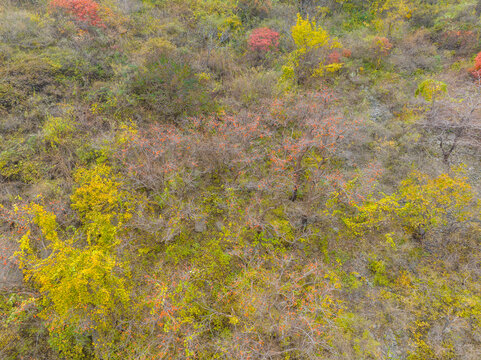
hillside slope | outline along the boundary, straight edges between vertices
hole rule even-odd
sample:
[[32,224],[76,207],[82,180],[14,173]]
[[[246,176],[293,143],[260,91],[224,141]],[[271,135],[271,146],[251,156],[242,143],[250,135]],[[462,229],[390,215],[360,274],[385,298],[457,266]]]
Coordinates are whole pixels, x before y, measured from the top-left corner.
[[462,360],[481,359],[481,229],[480,225],[481,93],[481,2],[458,0],[297,0],[7,0],[0,3],[0,359],[350,359]]

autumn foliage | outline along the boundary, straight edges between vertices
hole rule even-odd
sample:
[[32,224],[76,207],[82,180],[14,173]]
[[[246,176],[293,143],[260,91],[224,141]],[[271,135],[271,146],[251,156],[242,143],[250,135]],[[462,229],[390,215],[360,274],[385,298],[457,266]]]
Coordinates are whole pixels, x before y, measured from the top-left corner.
[[479,35],[475,31],[469,30],[448,30],[443,33],[439,36],[440,47],[444,48],[448,50],[454,50],[457,55],[468,55],[472,53],[477,48]]
[[270,29],[266,27],[258,28],[253,30],[249,38],[248,42],[250,50],[256,52],[267,52],[273,50],[277,50],[279,43],[279,33]]
[[476,79],[477,79],[481,78],[481,52],[478,54],[475,59],[475,63],[474,67],[470,69],[470,74]]
[[328,56],[328,60],[327,58],[328,64],[340,63],[341,55],[338,51],[332,51]]
[[99,4],[92,0],[51,0],[49,6],[54,10],[63,10],[69,14],[74,16],[77,21],[88,24],[92,26],[101,27],[105,26],[102,21],[99,15],[99,11],[100,7]]
[[376,53],[379,56],[387,56],[390,52],[393,47],[393,45],[388,38],[384,37],[375,37],[372,41],[372,48]]
[[393,47],[393,45],[389,39],[385,37],[377,36],[371,40],[370,51],[371,51],[373,56],[376,61],[376,65],[378,68],[381,64],[382,59],[386,57],[390,54]]
[[387,359],[420,360],[481,360],[481,198],[481,77],[480,16],[474,16],[476,0],[297,0],[0,0],[0,360],[36,359],[61,360],[350,360]]

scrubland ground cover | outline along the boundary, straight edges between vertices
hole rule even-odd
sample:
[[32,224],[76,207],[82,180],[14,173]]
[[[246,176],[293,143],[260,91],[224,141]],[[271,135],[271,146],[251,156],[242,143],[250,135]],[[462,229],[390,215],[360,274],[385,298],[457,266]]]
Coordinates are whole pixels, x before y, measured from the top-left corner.
[[378,359],[434,360],[481,359],[481,165],[481,1],[460,0],[30,0],[3,0],[0,7],[0,359]]

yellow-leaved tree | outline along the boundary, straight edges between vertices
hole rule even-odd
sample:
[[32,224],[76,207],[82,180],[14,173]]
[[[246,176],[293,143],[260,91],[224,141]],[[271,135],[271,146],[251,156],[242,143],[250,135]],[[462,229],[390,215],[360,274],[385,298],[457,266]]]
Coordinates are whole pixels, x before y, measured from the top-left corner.
[[385,195],[378,200],[368,200],[356,207],[356,216],[343,218],[344,223],[353,235],[359,237],[371,231],[379,231],[388,233],[398,228],[408,235],[418,239],[422,238],[437,229],[453,229],[460,225],[467,227],[471,224],[479,221],[480,212],[479,206],[473,191],[466,178],[460,174],[453,176],[446,174],[433,178],[418,172],[414,172],[406,179],[402,181],[400,189],[391,195]]
[[304,19],[298,13],[296,25],[292,27],[291,31],[296,49],[288,55],[287,63],[283,68],[283,72],[280,83],[284,83],[289,89],[293,85],[305,83],[309,78],[322,76],[330,72],[335,72],[341,69],[343,64],[339,62],[333,63],[328,63],[328,56],[333,49],[341,48],[341,44],[337,39],[330,36],[329,33],[320,26],[316,24],[315,20]]
[[17,254],[26,279],[40,292],[42,309],[41,316],[49,323],[50,343],[62,358],[75,359],[105,357],[100,355],[116,341],[113,327],[130,301],[129,269],[120,259],[117,250],[123,225],[131,216],[126,194],[120,189],[120,185],[109,167],[105,165],[98,165],[91,169],[79,169],[74,175],[77,185],[71,197],[71,206],[78,214],[81,225],[75,229],[62,231],[54,214],[41,205],[32,203],[24,209],[31,218],[30,229],[20,241],[20,250]]

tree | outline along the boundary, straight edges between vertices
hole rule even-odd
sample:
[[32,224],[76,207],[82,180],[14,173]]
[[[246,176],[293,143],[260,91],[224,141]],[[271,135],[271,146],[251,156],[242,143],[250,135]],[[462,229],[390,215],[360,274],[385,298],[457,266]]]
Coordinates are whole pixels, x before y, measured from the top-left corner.
[[440,149],[443,162],[446,166],[449,166],[452,154],[459,148],[469,149],[471,154],[480,149],[481,145],[481,91],[480,87],[476,84],[469,85],[465,88],[455,90],[458,96],[454,97],[445,96],[441,98],[442,94],[446,93],[446,84],[438,81],[430,81],[428,82],[423,82],[417,92],[424,97],[426,101],[430,101],[431,105],[424,115],[424,120],[420,125],[432,134]]
[[90,345],[98,355],[108,350],[106,345],[115,334],[113,327],[116,321],[130,301],[128,269],[118,256],[117,247],[124,222],[131,217],[125,201],[125,195],[110,168],[104,165],[100,165],[92,169],[78,169],[75,177],[77,186],[71,198],[72,208],[76,210],[82,225],[70,234],[66,231],[64,236],[60,233],[55,214],[45,209],[42,205],[35,203],[29,205],[23,210],[31,216],[30,228],[20,241],[19,262],[26,279],[40,292],[43,310],[41,316],[48,322],[52,347],[64,358],[79,359],[86,358]]
[[323,90],[306,94],[292,108],[282,104],[277,106],[286,106],[286,111],[292,111],[291,117],[285,118],[280,131],[282,141],[273,145],[269,158],[274,176],[267,180],[275,190],[284,187],[291,188],[289,197],[293,201],[297,200],[300,192],[307,183],[315,187],[319,185],[324,177],[329,172],[328,163],[335,156],[338,144],[342,141],[346,132],[355,129],[336,112],[334,105],[334,94],[324,88]]
[[296,25],[292,27],[291,32],[296,48],[293,52],[289,54],[287,63],[283,68],[282,81],[287,83],[289,87],[293,85],[303,84],[312,77],[319,77],[331,72],[335,72],[341,69],[343,65],[342,63],[326,63],[329,54],[333,49],[342,47],[337,39],[330,36],[327,31],[320,26],[316,24],[315,20],[310,21],[308,17],[305,19],[298,13]]
[[385,37],[381,37],[377,36],[375,37],[374,37],[371,43],[371,48],[377,61],[376,65],[378,68],[381,64],[382,59],[388,55],[389,55],[393,46],[389,39]]
[[99,14],[99,4],[92,0],[51,0],[49,4],[50,8],[54,10],[62,10],[73,16],[78,22],[85,23],[92,26],[99,27],[105,27]]
[[412,4],[411,0],[384,0],[382,1],[377,1],[372,3],[371,7],[372,11],[378,18],[383,19],[384,22],[387,23],[387,36],[390,37],[392,33],[393,27],[398,24],[403,20],[411,18],[412,15],[415,9],[413,4]]
[[188,116],[198,112],[206,112],[213,108],[213,102],[209,97],[208,93],[201,83],[191,67],[188,64],[162,54],[160,57],[140,68],[133,77],[130,84],[130,90],[134,103],[143,107],[150,111],[155,112],[158,117],[166,120],[177,121],[184,115]]
[[436,99],[441,97],[447,93],[447,87],[446,83],[439,81],[431,79],[427,79],[419,84],[417,89],[415,93],[416,96],[420,96],[427,102],[431,102],[431,111],[434,108]]
[[237,11],[240,12],[240,16],[244,19],[249,20],[255,17],[262,18],[266,17],[269,13],[272,8],[272,4],[271,0],[238,0],[236,7]]
[[277,50],[279,43],[279,33],[272,30],[266,27],[262,28],[257,28],[253,30],[250,36],[248,41],[249,47],[251,51],[264,53],[273,50]]
[[367,232],[378,231],[389,233],[400,229],[416,240],[421,240],[435,231],[444,230],[450,231],[458,226],[468,226],[479,221],[479,206],[474,196],[473,190],[466,177],[459,174],[452,176],[445,174],[433,178],[419,172],[414,172],[407,178],[402,181],[399,190],[391,195],[384,195],[378,200],[368,199],[360,205],[354,205],[357,211],[356,215],[352,217],[346,217],[342,220],[353,236],[364,236]]

